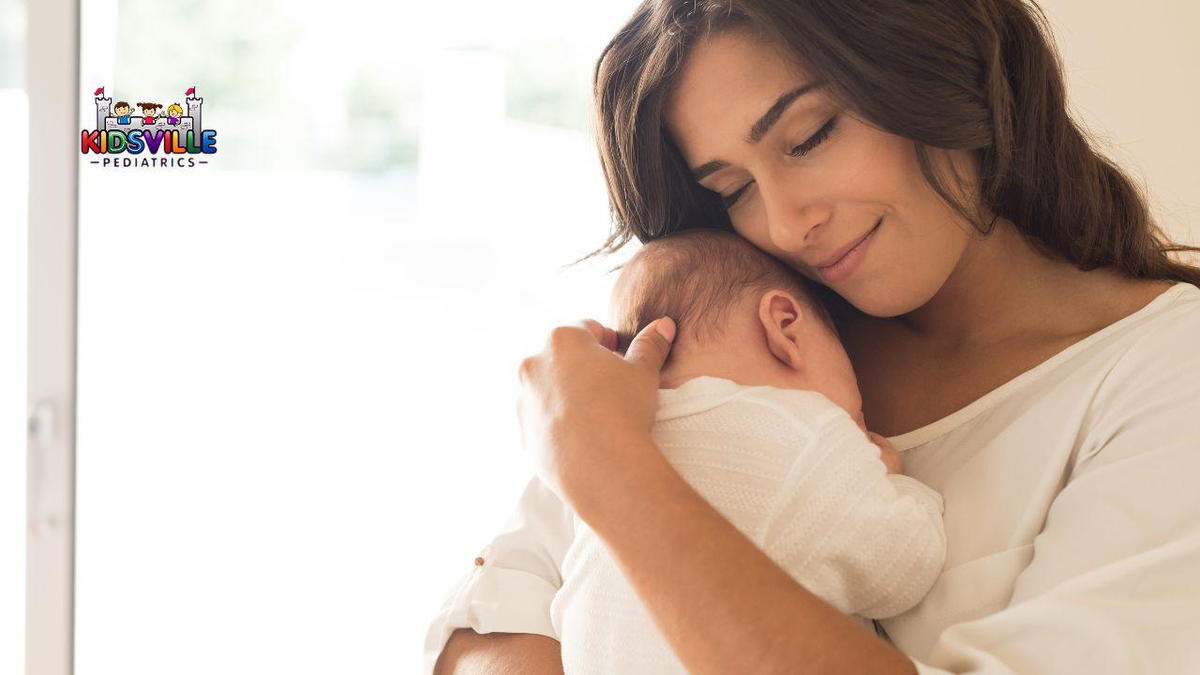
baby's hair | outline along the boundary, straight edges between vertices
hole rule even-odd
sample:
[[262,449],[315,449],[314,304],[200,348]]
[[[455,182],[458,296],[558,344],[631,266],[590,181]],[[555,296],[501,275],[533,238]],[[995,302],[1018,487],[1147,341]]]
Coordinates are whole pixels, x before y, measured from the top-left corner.
[[690,229],[648,242],[624,265],[617,285],[624,302],[614,320],[618,338],[618,351],[623,354],[634,336],[655,319],[667,315],[676,322],[678,336],[686,335],[699,341],[719,334],[729,311],[748,296],[758,297],[772,289],[788,290],[837,334],[827,309],[814,294],[809,281],[782,262],[761,250],[734,232],[714,229]]

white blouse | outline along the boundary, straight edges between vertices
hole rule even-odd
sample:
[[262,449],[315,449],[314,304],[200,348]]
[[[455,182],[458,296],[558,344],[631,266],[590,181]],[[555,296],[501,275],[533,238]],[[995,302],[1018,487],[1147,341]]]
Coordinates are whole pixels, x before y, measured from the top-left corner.
[[[906,473],[942,494],[947,543],[945,568],[921,602],[905,613],[878,621],[894,645],[910,657],[921,675],[952,673],[1086,673],[1090,675],[1200,672],[1200,288],[1179,282],[1138,311],[1081,340],[947,417],[889,440],[904,454]],[[482,549],[474,567],[466,571],[429,626],[425,642],[425,672],[429,673],[450,634],[460,626],[480,632],[524,632],[556,637],[548,609],[562,580],[558,573],[572,533],[570,512],[539,481],[531,481],[503,530]]]

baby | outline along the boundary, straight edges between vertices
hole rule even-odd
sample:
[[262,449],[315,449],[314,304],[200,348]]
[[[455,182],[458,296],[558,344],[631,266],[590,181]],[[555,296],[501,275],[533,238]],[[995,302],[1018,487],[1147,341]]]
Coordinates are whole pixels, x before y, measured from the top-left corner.
[[[618,350],[624,353],[632,336],[654,319],[670,315],[678,329],[662,371],[653,437],[668,461],[686,482],[789,575],[868,630],[874,630],[870,620],[895,616],[915,606],[933,585],[944,565],[943,499],[937,492],[901,472],[902,461],[882,437],[866,432],[855,375],[832,321],[800,275],[733,233],[707,230],[684,232],[646,244],[624,267],[612,293],[609,325],[619,330]],[[452,631],[463,626],[478,632],[536,633],[560,640],[564,673],[654,674],[686,672],[617,565],[602,539],[534,476],[502,532],[483,548],[428,628],[425,641],[425,672],[429,674]]]
[[[680,233],[645,245],[624,267],[612,294],[610,325],[618,330],[622,354],[632,336],[660,315],[674,318],[678,330],[662,372],[653,438],[679,475],[790,576],[870,631],[871,619],[892,617],[918,604],[941,572],[945,554],[941,495],[900,472],[900,460],[883,438],[866,433],[855,375],[828,314],[795,272],[731,232],[703,230]],[[550,619],[561,644],[564,673],[686,673],[599,537],[573,513],[574,534],[561,562],[561,584],[550,605]]]

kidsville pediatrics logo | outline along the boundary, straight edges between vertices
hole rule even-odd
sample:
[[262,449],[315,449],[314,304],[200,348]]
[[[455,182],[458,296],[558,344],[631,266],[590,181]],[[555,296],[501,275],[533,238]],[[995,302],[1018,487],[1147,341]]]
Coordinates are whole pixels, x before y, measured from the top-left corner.
[[186,108],[178,102],[164,104],[160,102],[117,100],[104,96],[104,86],[95,89],[96,129],[90,131],[85,129],[81,132],[81,154],[98,156],[89,163],[115,167],[190,167],[208,163],[208,157],[216,153],[216,130],[202,128],[202,98],[196,96],[194,85],[184,92]]

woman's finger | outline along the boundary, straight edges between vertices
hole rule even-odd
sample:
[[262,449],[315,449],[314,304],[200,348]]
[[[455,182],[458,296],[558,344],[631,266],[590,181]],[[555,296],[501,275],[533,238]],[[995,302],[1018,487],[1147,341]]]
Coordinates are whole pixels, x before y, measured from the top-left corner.
[[618,333],[613,329],[603,326],[601,326],[604,332],[604,338],[600,341],[605,347],[611,351],[615,351],[618,347],[619,341]]
[[574,324],[588,330],[599,343],[611,351],[616,350],[618,338],[616,331],[607,327],[593,319],[585,319]]
[[518,379],[520,383],[525,384],[532,376],[538,364],[536,355],[524,358],[519,365],[518,370]]
[[657,371],[661,369],[670,351],[676,328],[673,320],[669,317],[662,317],[648,324],[633,338],[625,354],[626,361],[647,364]]

